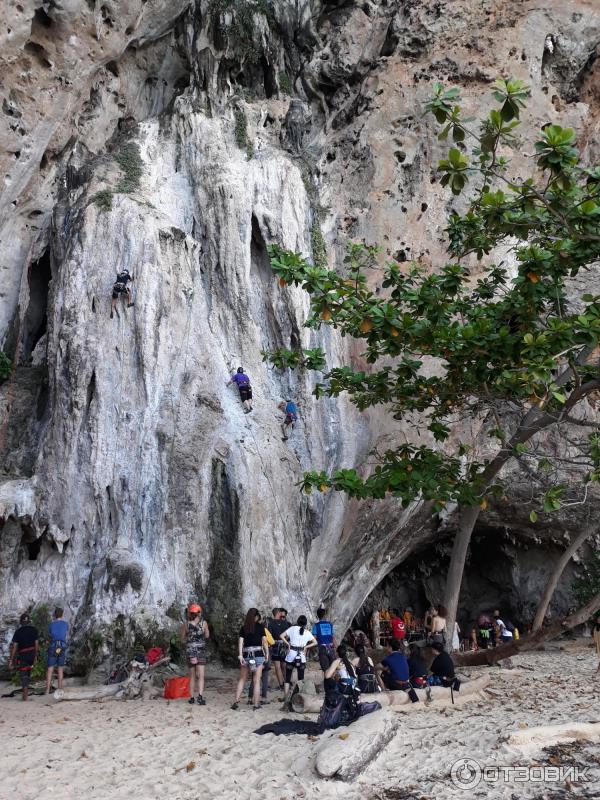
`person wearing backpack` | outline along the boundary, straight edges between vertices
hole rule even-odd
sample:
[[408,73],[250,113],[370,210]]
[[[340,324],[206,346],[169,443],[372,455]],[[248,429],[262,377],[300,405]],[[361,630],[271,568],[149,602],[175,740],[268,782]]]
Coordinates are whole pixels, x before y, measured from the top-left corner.
[[349,659],[347,647],[342,644],[336,649],[337,657],[324,673],[324,683],[325,699],[319,715],[319,722],[324,729],[336,728],[341,725],[349,725],[361,716],[381,709],[379,702],[359,703],[360,691],[357,685],[357,673],[355,667]]
[[57,667],[58,690],[63,688],[64,667],[66,658],[67,642],[69,627],[68,623],[63,618],[64,610],[58,606],[54,611],[53,618],[48,627],[49,642],[47,663],[46,686],[46,692],[47,696],[50,692],[54,668]]
[[134,306],[131,290],[127,283],[134,280],[134,278],[127,269],[123,269],[121,272],[117,273],[116,280],[113,286],[110,317],[112,320],[118,299],[122,293],[125,295],[127,300],[127,308]]
[[378,684],[376,673],[372,659],[367,654],[364,645],[360,644],[355,647],[357,658],[352,660],[352,664],[356,672],[357,677],[358,687],[362,693],[374,693],[381,692],[381,688]]
[[252,389],[249,377],[244,371],[243,367],[241,365],[226,384],[227,387],[233,383],[237,385],[239,392],[241,401],[244,409],[244,413],[249,413],[253,410],[252,405]]

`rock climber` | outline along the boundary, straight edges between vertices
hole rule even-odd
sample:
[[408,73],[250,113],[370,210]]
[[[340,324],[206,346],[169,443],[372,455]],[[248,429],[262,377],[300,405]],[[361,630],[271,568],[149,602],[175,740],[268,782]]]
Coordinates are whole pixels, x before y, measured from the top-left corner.
[[283,441],[286,441],[289,437],[289,435],[293,430],[298,417],[298,409],[295,403],[290,400],[288,400],[279,404],[278,408],[284,412],[285,418],[282,424]]
[[244,369],[241,366],[237,368],[237,372],[232,375],[226,386],[236,383],[244,409],[244,413],[248,413],[252,411],[252,390],[249,377],[244,373]]
[[127,308],[134,306],[130,287],[127,284],[135,279],[134,278],[127,269],[123,269],[121,272],[117,273],[117,279],[113,286],[110,318],[112,319],[116,308],[117,301],[120,295],[125,293],[127,300]]

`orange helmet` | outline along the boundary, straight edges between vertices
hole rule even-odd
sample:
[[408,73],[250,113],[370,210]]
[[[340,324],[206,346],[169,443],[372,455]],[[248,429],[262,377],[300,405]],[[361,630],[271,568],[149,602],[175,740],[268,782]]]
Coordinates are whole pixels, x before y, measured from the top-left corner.
[[202,609],[200,605],[193,603],[188,606],[188,612],[194,614],[201,613]]

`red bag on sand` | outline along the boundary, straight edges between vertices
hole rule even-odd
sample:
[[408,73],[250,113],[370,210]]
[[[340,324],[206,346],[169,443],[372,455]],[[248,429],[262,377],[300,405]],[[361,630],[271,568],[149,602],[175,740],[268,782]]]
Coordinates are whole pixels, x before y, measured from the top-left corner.
[[172,699],[189,698],[190,694],[189,677],[175,677],[165,681],[164,690],[164,699]]
[[153,647],[146,652],[145,657],[148,664],[151,665],[153,664],[165,656],[164,650],[160,647]]

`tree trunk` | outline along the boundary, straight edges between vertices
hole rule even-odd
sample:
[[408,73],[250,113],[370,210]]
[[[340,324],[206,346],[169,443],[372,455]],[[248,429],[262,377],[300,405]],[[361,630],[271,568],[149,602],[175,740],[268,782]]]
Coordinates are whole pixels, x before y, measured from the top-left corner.
[[572,557],[591,534],[595,528],[590,526],[583,530],[571,543],[560,557],[549,579],[537,608],[533,623],[532,629],[534,632],[542,628],[548,607],[563,572]]
[[563,620],[558,620],[547,627],[531,633],[517,640],[488,649],[459,654],[453,659],[456,666],[465,666],[490,665],[516,654],[522,650],[531,649],[544,642],[557,637],[562,633],[575,627],[589,620],[600,608],[600,591],[584,606]]
[[338,729],[326,734],[318,745],[315,763],[315,769],[318,775],[324,778],[350,781],[357,777],[380,753],[392,739],[400,727],[400,719],[389,711],[377,711],[359,719],[342,732]]
[[446,626],[446,641],[449,648],[452,638],[456,619],[461,586],[466,558],[473,530],[480,512],[479,506],[461,508],[459,513],[460,517],[459,528],[455,536],[447,577],[445,593],[445,604],[447,609]]
[[381,646],[380,635],[381,637],[380,628],[380,618],[378,610],[374,610],[371,617],[371,622],[372,644],[374,648],[378,648]]
[[[395,710],[406,710],[414,706],[415,710],[428,708],[426,689],[415,689],[420,702],[413,704],[405,691],[400,690],[361,695],[361,702],[377,701],[384,707],[390,706]],[[292,710],[298,713],[319,713],[324,701],[324,694],[312,694],[296,693],[292,699]],[[490,684],[491,674],[487,673],[475,679],[463,681],[459,693],[455,693],[454,699],[475,696],[479,697],[481,692]],[[452,703],[452,694],[449,688],[437,686],[432,686],[429,691],[434,704],[440,705],[446,701]]]

